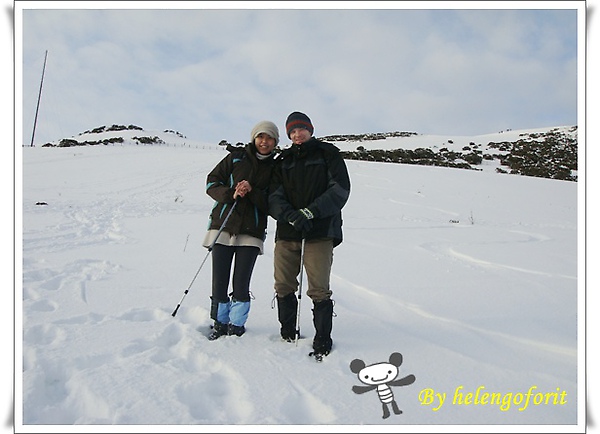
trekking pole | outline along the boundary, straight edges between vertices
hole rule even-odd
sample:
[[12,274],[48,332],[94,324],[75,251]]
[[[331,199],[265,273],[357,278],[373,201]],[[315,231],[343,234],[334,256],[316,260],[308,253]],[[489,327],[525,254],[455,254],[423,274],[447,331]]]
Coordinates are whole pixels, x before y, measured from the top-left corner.
[[300,333],[300,322],[301,302],[303,281],[304,261],[305,244],[306,242],[305,234],[303,233],[302,241],[301,245],[300,268],[299,284],[298,299],[297,315],[296,322],[296,331],[295,344],[297,347]]
[[238,202],[237,198],[229,211],[226,217],[218,231],[214,240],[208,248],[208,251],[205,257],[193,278],[188,287],[185,291],[180,301],[175,309],[172,314],[173,317],[175,317],[180,306],[190,289],[194,282],[207,259],[210,254],[220,235],[224,229],[226,224],[234,209]]

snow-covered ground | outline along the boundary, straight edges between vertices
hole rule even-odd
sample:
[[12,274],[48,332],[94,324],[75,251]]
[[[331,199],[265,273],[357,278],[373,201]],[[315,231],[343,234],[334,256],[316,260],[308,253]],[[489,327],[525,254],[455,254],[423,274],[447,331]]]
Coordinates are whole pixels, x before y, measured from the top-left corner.
[[[189,287],[208,251],[201,246],[213,200],[205,194],[205,175],[225,154],[224,149],[173,136],[173,146],[111,145],[62,148],[22,148],[17,163],[17,184],[22,179],[22,196],[17,196],[17,223],[22,222],[22,241],[17,231],[17,279],[22,273],[22,286],[16,292],[16,426],[19,432],[84,432],[313,431],[337,429],[346,432],[580,432],[585,423],[584,316],[582,271],[582,218],[579,183],[480,171],[347,160],[352,184],[351,198],[343,210],[345,240],[335,251],[332,280],[335,304],[334,350],[320,365],[308,357],[313,331],[309,297],[301,298],[301,339],[297,346],[279,341],[277,313],[273,306],[273,248],[274,222],[270,219],[265,254],[258,258],[251,287],[254,298],[245,336],[206,340],[209,329],[210,258]],[[368,365],[388,361],[394,351],[404,355],[398,378],[414,373],[414,384],[391,388],[402,413],[382,419],[382,403],[376,390],[356,395],[351,387],[362,384],[349,365],[356,358]],[[440,145],[450,139],[457,145],[506,140],[514,131],[475,137],[440,137]],[[387,139],[392,147],[410,148],[409,138]],[[379,140],[367,146],[383,149]]]

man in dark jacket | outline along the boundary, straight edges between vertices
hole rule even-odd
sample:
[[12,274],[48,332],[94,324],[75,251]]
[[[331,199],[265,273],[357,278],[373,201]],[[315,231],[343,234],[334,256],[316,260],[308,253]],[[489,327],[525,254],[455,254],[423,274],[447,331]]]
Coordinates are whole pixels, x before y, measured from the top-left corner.
[[330,288],[330,277],[333,260],[333,249],[342,242],[342,209],[348,200],[350,192],[350,180],[345,162],[337,147],[313,137],[314,128],[308,116],[300,112],[292,112],[286,120],[286,131],[293,145],[283,151],[277,161],[269,196],[269,212],[277,221],[274,256],[274,276],[281,337],[291,343],[300,335],[297,323],[298,299],[296,293],[298,289],[298,278],[304,266],[308,282],[307,294],[313,302],[313,322],[315,329],[313,344],[314,354],[321,357],[331,351],[333,342],[331,337],[333,310],[332,292]]

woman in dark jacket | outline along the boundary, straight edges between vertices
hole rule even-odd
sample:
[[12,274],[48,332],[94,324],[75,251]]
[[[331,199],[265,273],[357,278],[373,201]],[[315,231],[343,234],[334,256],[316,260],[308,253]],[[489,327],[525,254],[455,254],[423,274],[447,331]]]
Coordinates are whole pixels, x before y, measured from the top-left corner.
[[[224,335],[243,335],[250,308],[250,282],[256,259],[263,251],[268,215],[268,190],[272,172],[274,150],[279,140],[278,126],[269,121],[261,121],[252,128],[251,141],[246,146],[235,147],[228,145],[229,152],[207,176],[206,193],[216,201],[210,215],[209,228],[203,244],[207,248],[214,244],[212,251],[212,288],[210,316],[214,321],[213,329],[209,336],[209,340],[214,340]],[[232,281],[232,293],[228,294],[229,283],[235,256],[235,262]],[[219,230],[229,214],[227,221],[219,235]],[[236,203],[233,212],[228,214]]]

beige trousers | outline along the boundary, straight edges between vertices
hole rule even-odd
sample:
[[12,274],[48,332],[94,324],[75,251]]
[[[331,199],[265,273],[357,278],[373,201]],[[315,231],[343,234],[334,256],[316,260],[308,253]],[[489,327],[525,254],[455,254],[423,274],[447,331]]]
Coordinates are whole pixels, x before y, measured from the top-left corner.
[[[317,239],[305,241],[304,262],[304,268],[308,284],[308,289],[306,293],[313,301],[320,301],[329,299],[332,294],[330,287],[330,277],[333,260],[333,241],[329,239]],[[301,261],[301,241],[293,241],[279,240],[275,242],[274,255],[274,286],[277,296],[281,298],[298,290]]]

